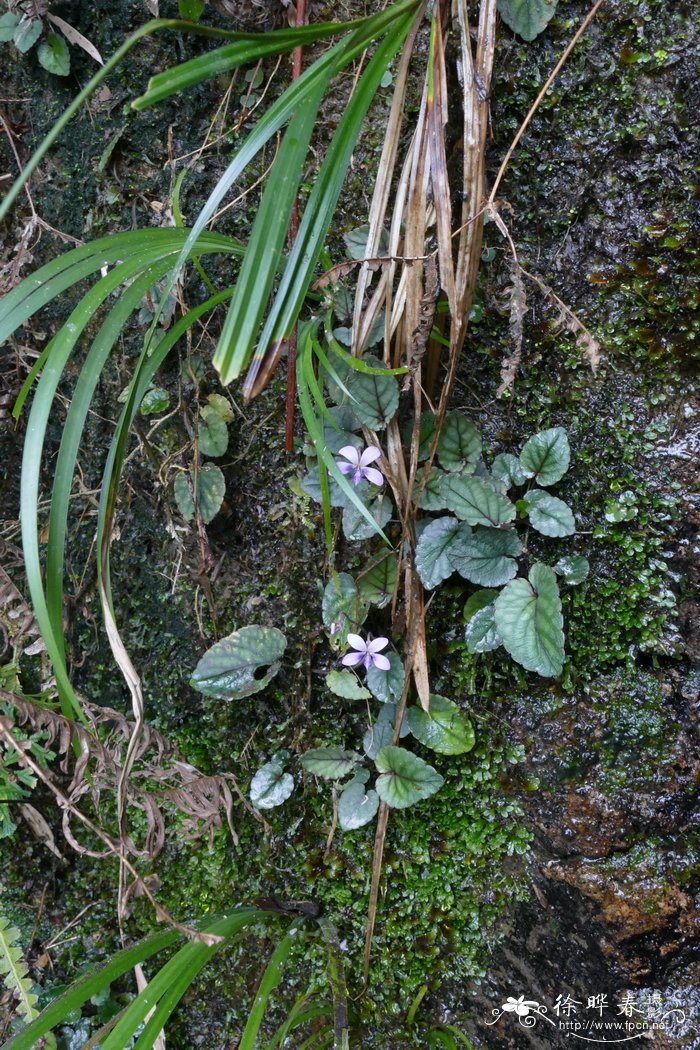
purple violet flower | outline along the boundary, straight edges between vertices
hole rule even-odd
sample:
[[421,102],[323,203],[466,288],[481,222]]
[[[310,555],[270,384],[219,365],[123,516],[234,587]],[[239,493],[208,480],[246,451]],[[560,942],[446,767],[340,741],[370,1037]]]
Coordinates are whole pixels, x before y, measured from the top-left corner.
[[362,663],[367,671],[373,666],[383,671],[388,671],[391,667],[390,663],[386,656],[381,655],[380,651],[388,645],[388,638],[382,637],[373,639],[371,633],[367,638],[366,642],[360,635],[350,633],[347,637],[348,642],[354,651],[347,654],[341,659],[344,666],[355,666]]
[[371,483],[378,486],[384,485],[384,478],[381,471],[368,465],[380,458],[382,453],[378,447],[370,445],[360,454],[359,450],[352,446],[345,446],[339,450],[339,454],[349,462],[336,461],[336,464],[342,473],[347,475],[351,474],[353,484],[357,486],[365,478]]

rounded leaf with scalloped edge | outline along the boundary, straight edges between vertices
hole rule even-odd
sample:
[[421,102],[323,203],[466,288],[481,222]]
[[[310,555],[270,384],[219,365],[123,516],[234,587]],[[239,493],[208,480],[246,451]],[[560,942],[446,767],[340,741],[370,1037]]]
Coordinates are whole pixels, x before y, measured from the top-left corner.
[[250,625],[238,630],[216,643],[203,655],[194,671],[190,684],[204,695],[218,699],[232,700],[252,695],[264,689],[279,670],[281,658],[286,648],[286,638],[279,629]]

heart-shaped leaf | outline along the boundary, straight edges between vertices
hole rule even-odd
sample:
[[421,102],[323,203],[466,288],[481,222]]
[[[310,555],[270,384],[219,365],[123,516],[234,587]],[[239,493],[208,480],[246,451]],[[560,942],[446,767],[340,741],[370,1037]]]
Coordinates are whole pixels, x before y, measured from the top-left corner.
[[546,677],[555,677],[561,674],[564,658],[564,645],[563,622],[560,597],[555,575],[552,569],[537,562],[531,569],[528,580],[520,578],[508,583],[495,602],[495,622],[505,647],[514,659],[527,669]]
[[[372,526],[353,505],[345,507],[342,518],[342,525],[345,538],[350,541],[358,541],[368,539],[375,535],[376,531]],[[372,516],[382,530],[391,519],[393,512],[393,504],[388,494],[382,494],[366,505]]]
[[424,587],[431,590],[452,574],[456,567],[456,561],[464,556],[465,546],[471,535],[471,528],[450,515],[432,520],[422,533],[416,546],[415,559],[417,572]]
[[527,479],[523,471],[518,458],[512,454],[506,453],[500,453],[494,460],[491,470],[492,477],[505,483],[507,488],[524,484]]
[[438,790],[444,782],[443,778],[432,766],[403,748],[391,745],[381,749],[375,759],[376,766],[380,773],[375,786],[380,799],[393,808],[406,808],[422,799],[428,798]]
[[517,564],[514,558],[522,552],[522,545],[513,529],[502,530],[490,528],[477,527],[459,552],[453,555],[453,560],[456,570],[470,582],[490,587],[500,586],[513,578],[517,572]]
[[581,582],[588,576],[590,567],[588,560],[583,556],[577,555],[562,558],[555,564],[554,570],[558,575],[562,576],[565,582],[570,585],[575,585]]
[[362,827],[371,821],[377,812],[379,801],[376,791],[365,787],[366,779],[356,776],[349,782],[340,795],[338,802],[338,822],[343,830],[352,830]]
[[561,537],[573,534],[575,530],[575,521],[572,511],[565,502],[540,489],[533,489],[523,497],[528,507],[528,517],[533,527],[544,535],[552,537]]
[[228,398],[221,394],[213,392],[208,395],[207,400],[211,408],[213,408],[225,423],[229,423],[233,421],[234,417],[234,413]]
[[397,576],[397,556],[392,553],[381,553],[360,575],[357,582],[362,598],[367,602],[380,608],[384,607],[392,598],[394,592]]
[[326,677],[326,684],[330,691],[341,698],[353,700],[361,700],[370,699],[371,693],[365,688],[361,684],[357,678],[352,672],[345,670],[333,670]]
[[496,650],[503,643],[495,623],[495,607],[493,602],[477,610],[470,618],[465,629],[465,638],[469,652],[473,654]]
[[516,508],[506,496],[496,491],[494,487],[488,480],[478,477],[464,477],[460,475],[447,475],[442,486],[448,507],[457,517],[471,525],[497,526],[512,521],[516,514]]
[[403,692],[405,677],[403,663],[397,653],[389,651],[386,655],[390,663],[390,670],[384,671],[373,665],[367,670],[366,681],[367,686],[375,697],[382,703],[398,703]]
[[356,752],[343,750],[343,748],[330,746],[313,749],[302,755],[300,760],[303,767],[312,774],[328,779],[340,779],[350,773],[360,758]]
[[18,13],[8,11],[0,17],[0,43],[12,41],[17,27],[21,21],[21,17]]
[[533,40],[545,29],[555,12],[558,0],[497,0],[498,11],[506,24],[516,33],[527,41]]
[[527,479],[534,477],[538,484],[545,486],[552,485],[561,479],[568,469],[570,462],[570,448],[567,435],[563,428],[557,427],[542,431],[529,439],[524,446],[520,455],[520,464]]
[[42,31],[42,23],[40,19],[32,19],[25,16],[17,26],[13,36],[13,42],[20,52],[25,53],[34,45],[41,35]]
[[227,425],[221,415],[213,405],[204,405],[201,411],[198,432],[198,438],[200,450],[203,455],[214,457],[223,456],[227,449],[229,437]]
[[278,672],[281,658],[286,648],[286,639],[283,633],[275,628],[250,625],[233,632],[210,648],[199,661],[189,684],[207,696],[227,700],[241,698],[258,692],[266,687],[269,682]]
[[250,785],[250,797],[253,804],[260,809],[269,809],[281,805],[290,797],[294,787],[294,781],[292,776],[284,771],[282,763],[277,758],[263,765],[255,774]]
[[[437,467],[433,467],[430,472],[426,483],[422,491],[419,505],[422,510],[435,511],[446,509],[447,505],[442,488],[442,484],[446,474]],[[422,482],[422,471],[419,470],[414,488],[413,497],[414,501]]]
[[472,422],[460,412],[454,411],[447,414],[440,435],[437,448],[437,456],[442,467],[446,470],[452,472],[457,471],[468,474],[474,470],[481,454],[482,442],[481,435]]
[[[376,431],[384,429],[397,411],[399,400],[399,388],[396,378],[391,375],[370,374],[354,371],[348,376],[347,388],[351,396],[350,406],[357,417],[362,423]],[[380,361],[368,355],[364,359],[367,364],[380,367],[384,364]]]
[[472,725],[453,701],[436,694],[430,696],[429,709],[426,713],[420,705],[409,708],[407,713],[408,723],[412,733],[421,743],[435,751],[444,754],[461,754],[469,751],[473,747],[475,738]]
[[322,601],[322,616],[323,622],[335,647],[346,646],[348,633],[356,631],[366,618],[369,608],[361,596],[354,578],[345,572],[331,578],[325,588]]
[[363,745],[367,756],[371,759],[375,759],[379,751],[392,743],[393,735],[393,725],[388,721],[378,719],[365,733],[363,737]]
[[40,63],[47,71],[59,76],[67,76],[70,71],[70,52],[66,41],[56,33],[49,33],[38,49],[37,56]]
[[[223,474],[218,466],[207,462],[199,472],[197,478],[197,495],[200,515],[205,524],[209,524],[220,510],[225,494],[225,482]],[[189,472],[189,480],[185,474],[181,473],[176,476],[174,484],[174,495],[179,510],[185,520],[189,521],[194,518],[194,505],[192,497],[195,481],[194,472]]]

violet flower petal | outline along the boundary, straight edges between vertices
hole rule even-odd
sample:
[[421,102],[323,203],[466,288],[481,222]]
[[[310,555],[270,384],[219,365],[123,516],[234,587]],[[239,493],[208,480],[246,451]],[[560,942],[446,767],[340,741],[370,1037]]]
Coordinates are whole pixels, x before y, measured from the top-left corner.
[[359,465],[361,461],[360,452],[353,446],[345,446],[339,450],[339,454],[350,462],[355,467]]
[[366,646],[367,650],[373,653],[377,653],[386,647],[389,643],[387,637],[378,637],[369,641]]
[[363,654],[367,651],[367,644],[363,638],[359,635],[354,633],[349,633],[347,636],[347,641],[352,648]]
[[347,462],[340,461],[336,461],[336,465],[339,469],[344,475],[349,474],[355,472],[357,468],[351,463]]
[[362,473],[367,480],[374,485],[381,486],[384,484],[384,476],[378,469],[370,467],[362,467]]
[[386,656],[378,653],[372,653],[370,654],[373,665],[383,671],[388,671],[392,668],[390,662]]
[[362,662],[365,658],[365,654],[361,652],[352,652],[345,655],[342,659],[342,664],[346,666],[354,666]]
[[380,458],[382,454],[381,449],[376,446],[370,445],[365,449],[360,458],[359,462],[362,467],[364,467],[370,464]]

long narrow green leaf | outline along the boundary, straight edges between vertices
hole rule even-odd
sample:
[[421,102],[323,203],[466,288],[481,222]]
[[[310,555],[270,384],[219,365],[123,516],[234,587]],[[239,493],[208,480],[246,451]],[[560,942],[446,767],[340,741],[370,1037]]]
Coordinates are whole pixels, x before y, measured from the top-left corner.
[[306,1006],[312,997],[308,989],[295,1003],[285,1020],[265,1046],[264,1050],[277,1050],[284,1045],[289,1033],[310,1021],[320,1017],[326,1017],[332,1015],[332,1010],[328,1004],[312,1006]]
[[352,22],[324,22],[296,28],[285,28],[262,34],[231,34],[242,38],[235,42],[172,67],[151,77],[146,91],[131,103],[133,109],[142,110],[160,102],[178,92],[240,66],[250,66],[268,55],[280,55],[299,46],[304,47],[316,41],[338,35],[353,29],[365,19]]
[[172,929],[148,937],[129,948],[116,952],[107,963],[81,976],[64,992],[49,1003],[34,1021],[4,1044],[4,1050],[31,1050],[37,1046],[39,1040],[92,997],[100,992],[135,966],[174,944],[183,936],[178,931]]
[[245,1028],[238,1046],[238,1050],[254,1050],[257,1045],[257,1037],[263,1017],[270,995],[278,985],[282,977],[282,969],[296,938],[298,930],[293,927],[276,948],[272,955],[256,993],[252,1006],[249,1012]]
[[[130,1005],[122,1018],[102,1044],[101,1050],[123,1050],[151,1009],[162,1001],[169,1006],[168,1016],[184,992],[210,958],[224,946],[225,941],[211,946],[200,942],[190,942],[181,948],[169,962],[165,964]],[[246,927],[256,922],[269,920],[271,914],[255,907],[241,910],[214,923],[208,927],[207,932],[217,934],[228,941]],[[154,1032],[160,1031],[167,1018],[164,1009],[158,1016],[158,1026]],[[167,993],[171,987],[179,992],[177,999]],[[145,1045],[140,1038],[136,1045],[142,1050]]]
[[219,339],[219,346],[232,346],[230,370],[237,376],[247,362],[266,308],[274,279],[284,252],[285,241],[298,188],[306,161],[309,146],[321,100],[329,82],[332,69],[326,68],[325,73],[316,79],[313,91],[292,117],[278,150],[255,219],[229,311]]
[[[244,394],[251,389],[267,349],[288,336],[298,316],[332,220],[353,151],[356,145],[364,118],[378,89],[381,79],[406,37],[413,22],[418,4],[413,4],[395,23],[370,60],[346,108],[328,149],[307,204],[276,296],[261,334],[258,348],[246,379]],[[219,343],[214,360],[225,384],[236,378],[231,366],[232,351]]]

